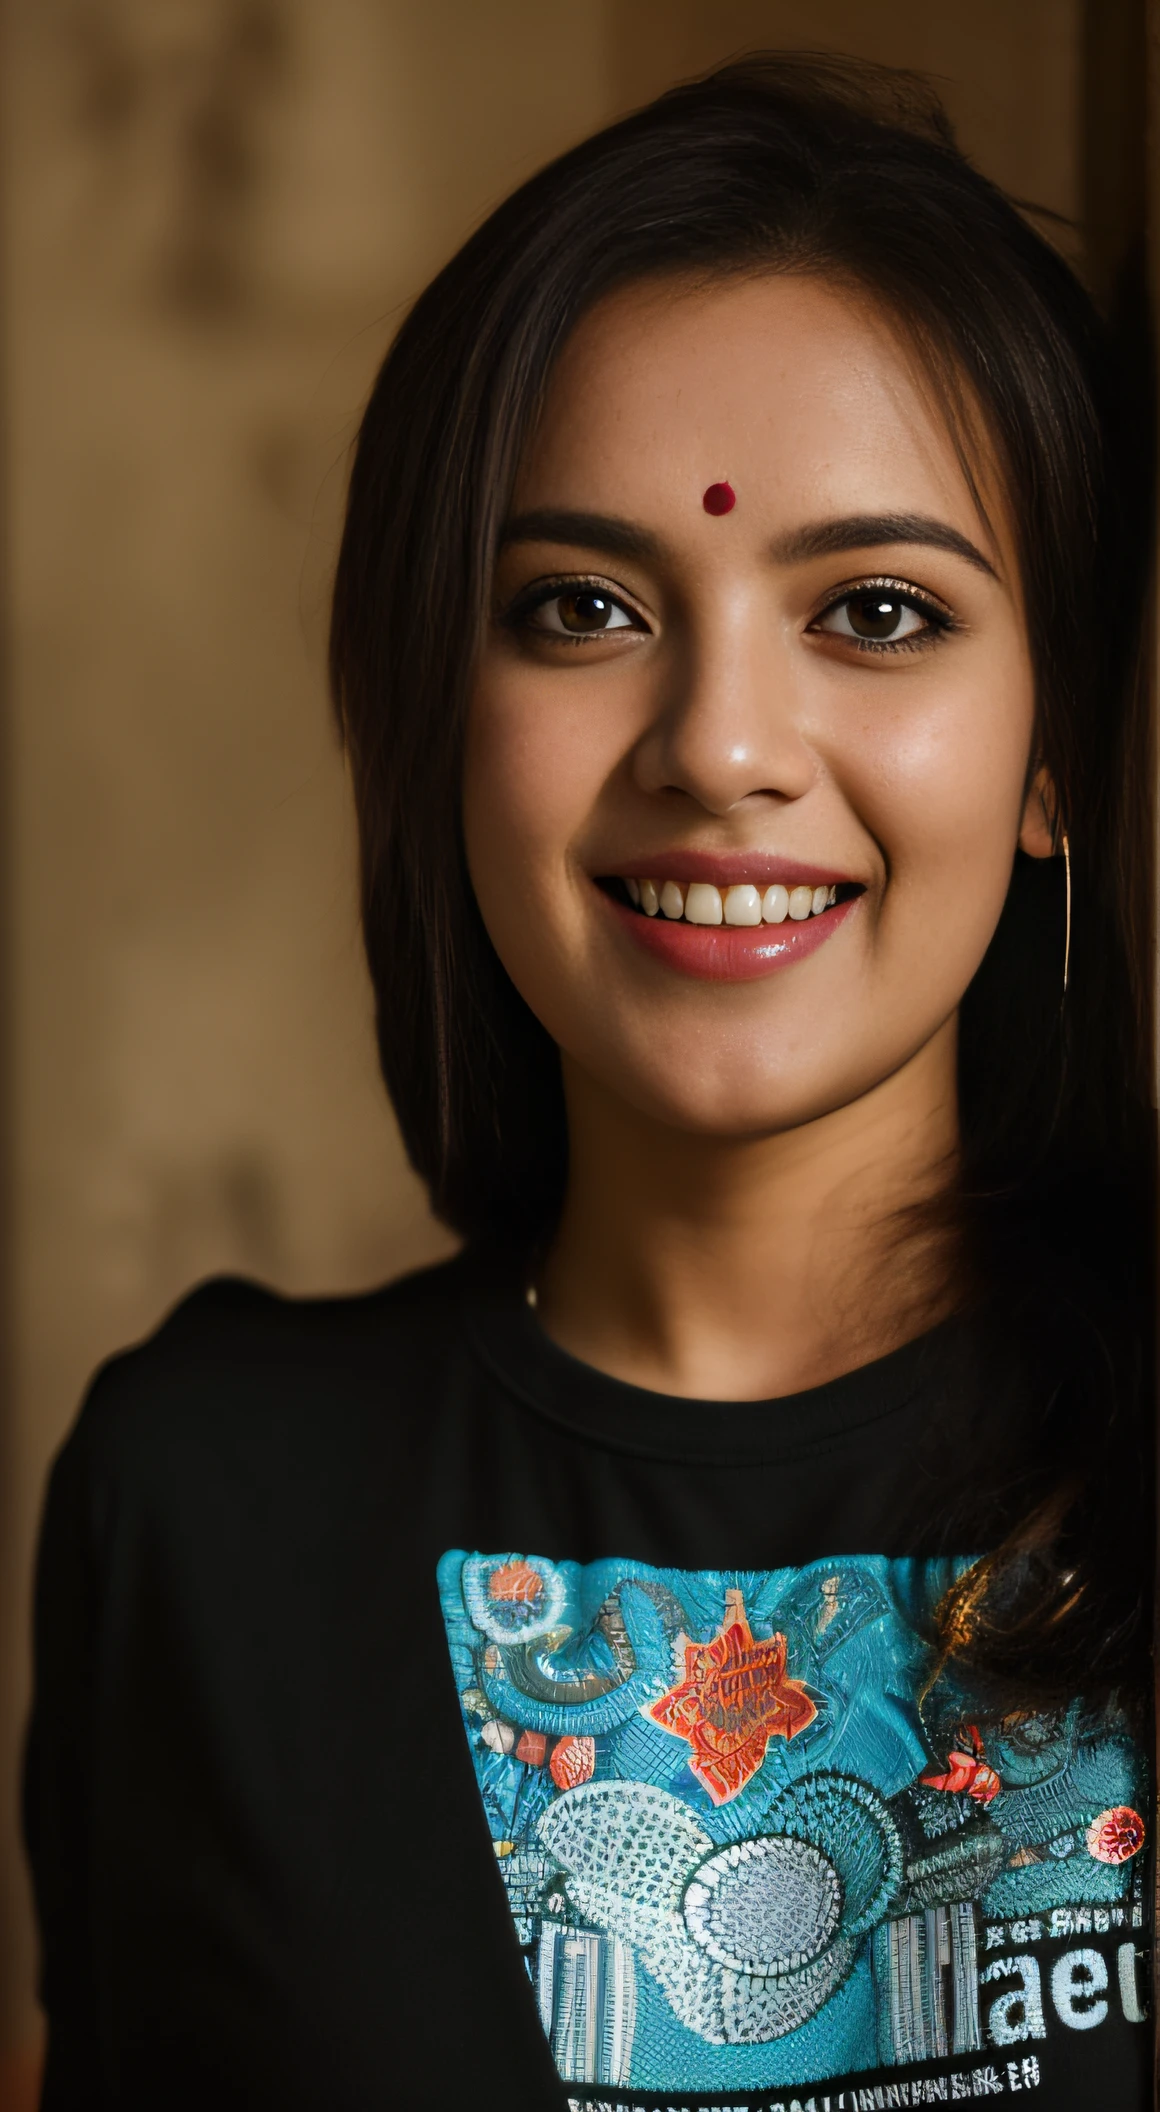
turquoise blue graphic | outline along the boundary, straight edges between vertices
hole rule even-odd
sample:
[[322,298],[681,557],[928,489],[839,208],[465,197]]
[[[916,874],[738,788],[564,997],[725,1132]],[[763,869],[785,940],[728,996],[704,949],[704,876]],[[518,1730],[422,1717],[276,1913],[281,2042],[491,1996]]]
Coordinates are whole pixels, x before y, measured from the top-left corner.
[[662,2090],[755,2089],[970,2053],[988,2044],[980,1986],[1005,1968],[982,1956],[994,1923],[1024,1916],[1030,1930],[1139,1927],[1145,1786],[1143,1756],[1122,1720],[1084,1712],[991,1714],[945,1670],[935,1681],[929,1616],[966,1563],[843,1557],[788,1571],[694,1573],[611,1559],[582,1566],[528,1552],[450,1553],[437,1573],[454,1673],[483,1805],[544,2026],[564,2080]]

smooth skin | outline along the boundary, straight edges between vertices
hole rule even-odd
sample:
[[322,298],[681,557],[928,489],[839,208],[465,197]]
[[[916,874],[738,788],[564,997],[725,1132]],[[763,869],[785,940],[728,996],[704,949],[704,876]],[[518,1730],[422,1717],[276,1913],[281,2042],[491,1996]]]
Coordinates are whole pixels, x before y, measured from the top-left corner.
[[[514,982],[561,1049],[570,1134],[570,1176],[561,1227],[536,1277],[540,1322],[569,1353],[619,1378],[673,1395],[718,1400],[768,1398],[816,1385],[896,1346],[954,1303],[954,1259],[928,1240],[899,1241],[900,1211],[944,1186],[957,1152],[956,1010],[996,928],[1017,848],[1050,856],[1052,791],[1034,756],[1035,692],[1009,515],[984,439],[971,442],[976,500],[936,393],[892,323],[864,297],[809,276],[770,275],[699,286],[672,280],[622,289],[588,314],[565,347],[519,476],[469,711],[463,815],[471,877],[490,937]],[[781,856],[838,873],[864,890],[831,937],[807,957],[756,981],[709,981],[681,973],[644,950],[597,882],[684,850]],[[857,635],[858,590],[886,580],[900,605],[893,645]],[[725,517],[703,510],[705,487],[729,478],[738,502]]]

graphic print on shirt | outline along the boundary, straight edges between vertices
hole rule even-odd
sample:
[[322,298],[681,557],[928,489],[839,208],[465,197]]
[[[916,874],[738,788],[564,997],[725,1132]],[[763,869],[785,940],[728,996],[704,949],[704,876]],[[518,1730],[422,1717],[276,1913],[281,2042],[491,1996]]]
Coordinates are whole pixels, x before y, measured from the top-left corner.
[[684,1572],[613,1559],[582,1566],[527,1552],[447,1553],[437,1573],[452,1662],[480,1792],[527,1967],[561,2078],[578,2086],[632,2085],[641,2092],[764,2091],[772,2107],[779,2089],[933,2063],[882,2102],[916,2104],[1035,2088],[1043,2040],[1100,2027],[1116,2005],[1127,2024],[1141,2024],[1145,1774],[1142,1754],[1122,1721],[1072,1708],[1049,1716],[1018,1712],[993,1721],[944,1672],[930,1691],[929,1611],[967,1564],[856,1557],[774,1572]]

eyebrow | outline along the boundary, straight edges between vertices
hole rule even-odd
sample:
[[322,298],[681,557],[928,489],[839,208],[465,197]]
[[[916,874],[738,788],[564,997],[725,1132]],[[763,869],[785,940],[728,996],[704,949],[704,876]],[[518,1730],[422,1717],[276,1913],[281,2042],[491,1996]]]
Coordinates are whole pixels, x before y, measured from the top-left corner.
[[662,555],[663,546],[660,538],[641,526],[623,519],[594,513],[549,509],[538,509],[516,516],[506,522],[500,537],[500,549],[517,542],[538,541],[591,549],[626,558],[651,559]]
[[[905,543],[943,550],[958,556],[992,578],[999,579],[995,567],[970,539],[947,523],[926,515],[885,513],[880,515],[858,514],[819,522],[790,532],[772,547],[776,561],[787,564],[853,550]],[[646,560],[663,555],[663,541],[649,529],[622,518],[587,512],[545,508],[513,516],[505,525],[500,536],[500,549],[520,542],[537,541],[586,548],[621,557]]]
[[878,515],[855,515],[820,522],[792,532],[775,545],[775,556],[785,564],[852,550],[901,543],[915,544],[953,553],[994,579],[999,578],[994,566],[969,538],[953,527],[932,517],[914,514],[886,514]]

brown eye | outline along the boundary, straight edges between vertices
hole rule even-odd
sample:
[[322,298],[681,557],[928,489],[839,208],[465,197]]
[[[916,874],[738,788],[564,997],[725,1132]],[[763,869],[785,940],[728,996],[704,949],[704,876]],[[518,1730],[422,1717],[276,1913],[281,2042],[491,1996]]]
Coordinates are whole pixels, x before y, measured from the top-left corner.
[[845,595],[824,612],[812,628],[827,634],[870,645],[888,646],[912,642],[917,643],[946,627],[946,619],[889,585],[864,587]]
[[610,631],[637,628],[628,613],[611,595],[596,588],[579,587],[553,593],[529,612],[526,620],[531,628],[557,636],[582,637],[600,635]]
[[615,606],[607,597],[594,593],[573,593],[559,597],[557,604],[563,628],[575,632],[587,632],[607,629],[615,612]]
[[851,597],[846,605],[850,627],[856,636],[877,639],[889,639],[897,634],[910,611],[895,597],[874,592]]

